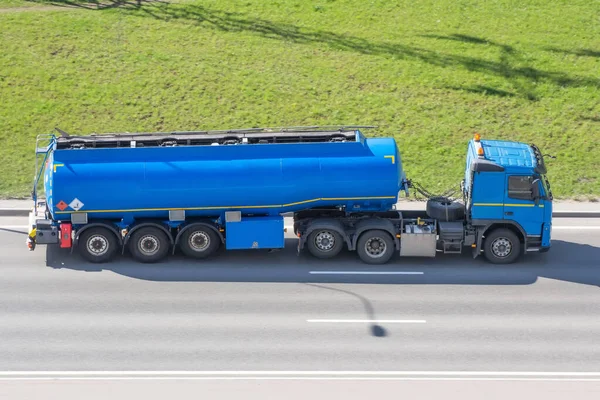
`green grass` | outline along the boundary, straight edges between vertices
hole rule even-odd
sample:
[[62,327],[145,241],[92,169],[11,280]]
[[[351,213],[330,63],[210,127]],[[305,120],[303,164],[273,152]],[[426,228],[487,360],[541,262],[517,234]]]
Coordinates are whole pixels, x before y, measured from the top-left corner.
[[[176,4],[133,2],[116,7],[99,9],[93,3],[73,1],[82,6],[64,10],[67,2],[0,0],[0,7],[35,6],[41,10],[0,10],[0,195],[6,197],[28,195],[34,170],[33,153],[35,135],[52,132],[55,126],[72,133],[214,129],[262,126],[337,124],[372,124],[380,127],[367,135],[393,135],[398,141],[408,176],[434,191],[442,191],[462,180],[466,143],[477,130],[484,137],[534,142],[558,159],[549,161],[549,175],[557,198],[593,198],[600,195],[600,33],[597,0],[505,0],[481,1],[451,0],[391,1],[379,0],[292,0],[180,1]],[[48,11],[52,3],[60,11]]]

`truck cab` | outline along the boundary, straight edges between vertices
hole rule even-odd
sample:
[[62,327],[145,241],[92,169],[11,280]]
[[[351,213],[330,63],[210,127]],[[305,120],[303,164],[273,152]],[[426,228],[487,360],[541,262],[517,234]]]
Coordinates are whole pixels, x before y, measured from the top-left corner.
[[[489,257],[495,258],[495,262],[511,262],[522,253],[548,251],[551,245],[552,207],[553,198],[546,172],[543,156],[535,145],[518,142],[501,140],[485,140],[477,133],[468,145],[463,191],[466,207],[466,221],[476,231],[476,256],[481,250]],[[514,243],[516,237],[520,243]]]

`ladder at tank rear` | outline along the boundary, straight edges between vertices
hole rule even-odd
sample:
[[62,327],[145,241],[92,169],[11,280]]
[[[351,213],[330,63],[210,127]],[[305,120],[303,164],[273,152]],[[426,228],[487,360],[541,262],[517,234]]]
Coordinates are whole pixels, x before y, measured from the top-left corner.
[[[33,188],[31,193],[34,203],[37,203],[37,198],[38,194],[37,192],[40,178],[41,178],[46,160],[52,149],[56,139],[56,136],[53,134],[40,134],[36,136],[35,151],[35,166],[33,184]],[[43,155],[43,159],[40,163],[40,155]]]

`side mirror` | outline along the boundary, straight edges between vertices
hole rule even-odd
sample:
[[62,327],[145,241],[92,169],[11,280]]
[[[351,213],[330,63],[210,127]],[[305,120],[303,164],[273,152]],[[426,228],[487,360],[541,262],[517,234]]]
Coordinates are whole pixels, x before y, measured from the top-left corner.
[[539,185],[540,179],[538,178],[533,181],[531,185],[532,193],[532,200],[534,200],[536,205],[540,204],[539,203],[540,196],[540,192]]

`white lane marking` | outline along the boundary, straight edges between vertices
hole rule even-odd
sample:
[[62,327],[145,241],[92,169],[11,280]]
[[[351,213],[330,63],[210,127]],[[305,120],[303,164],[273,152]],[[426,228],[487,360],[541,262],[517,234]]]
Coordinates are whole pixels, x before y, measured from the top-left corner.
[[426,320],[373,320],[365,319],[367,320],[353,319],[308,319],[307,322],[312,323],[426,323]]
[[599,230],[600,226],[553,226],[552,229],[555,230],[555,229],[560,230]]
[[158,376],[154,377],[22,377],[6,378],[0,377],[0,381],[109,381],[130,381],[161,380],[166,381],[175,380],[180,381],[184,380],[193,381],[284,381],[288,380],[292,381],[297,380],[332,381],[525,381],[548,382],[600,382],[600,378],[572,378],[568,377],[560,378],[539,378],[491,377],[485,378],[469,377],[402,377],[299,377],[257,377],[253,376],[241,377],[203,377],[197,376],[193,377],[185,376],[180,377],[172,376]]
[[4,371],[0,373],[0,380],[147,380],[151,379],[222,380],[458,380],[491,380],[506,381],[510,380],[535,381],[600,381],[600,372],[580,372],[496,371]]
[[425,272],[413,271],[310,271],[309,274],[328,274],[349,275],[423,275]]
[[583,210],[585,211],[579,210],[554,210],[554,212],[561,214],[566,213],[570,213],[589,214],[596,214],[600,211],[596,210],[597,211],[589,210]]

